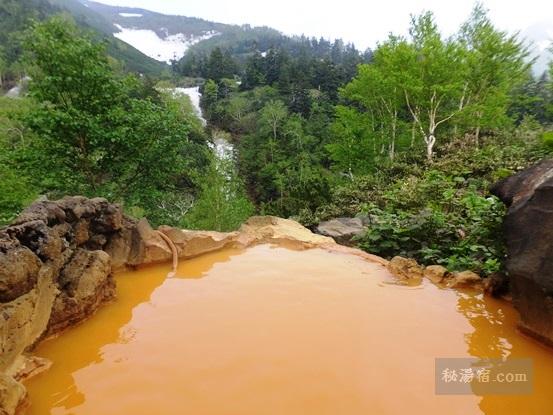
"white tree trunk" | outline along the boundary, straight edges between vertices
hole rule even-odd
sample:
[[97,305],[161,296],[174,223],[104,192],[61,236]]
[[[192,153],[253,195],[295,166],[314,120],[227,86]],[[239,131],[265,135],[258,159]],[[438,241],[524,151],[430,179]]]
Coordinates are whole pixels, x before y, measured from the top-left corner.
[[431,163],[433,156],[433,149],[436,142],[436,139],[433,133],[432,133],[425,137],[424,140],[426,144],[426,149],[427,161]]
[[392,134],[389,152],[389,157],[391,162],[393,162],[395,157],[395,151],[396,131],[396,120],[395,118],[392,122]]

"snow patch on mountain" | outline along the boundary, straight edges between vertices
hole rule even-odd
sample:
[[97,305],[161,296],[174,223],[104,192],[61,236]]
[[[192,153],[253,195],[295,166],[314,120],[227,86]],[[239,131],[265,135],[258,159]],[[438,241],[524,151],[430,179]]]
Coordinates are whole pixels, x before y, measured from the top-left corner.
[[178,59],[182,58],[189,47],[203,40],[210,38],[220,33],[213,31],[209,31],[200,36],[187,36],[181,33],[166,36],[163,38],[159,37],[157,33],[151,30],[128,28],[122,27],[121,25],[115,24],[119,31],[113,35],[123,41],[129,44],[151,58],[161,61],[169,63],[174,59]]
[[134,13],[119,13],[120,16],[125,17],[140,17],[144,16],[142,14]]

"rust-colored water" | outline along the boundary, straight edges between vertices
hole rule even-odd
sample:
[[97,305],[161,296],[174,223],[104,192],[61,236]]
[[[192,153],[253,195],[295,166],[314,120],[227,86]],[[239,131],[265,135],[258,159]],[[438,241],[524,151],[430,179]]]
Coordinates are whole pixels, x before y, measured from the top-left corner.
[[[245,415],[490,414],[553,414],[553,352],[516,332],[516,315],[510,305],[474,294],[440,290],[427,282],[418,288],[393,285],[381,267],[351,256],[316,250],[302,252],[260,245],[245,251],[223,251],[181,263],[177,279],[165,279],[169,266],[155,267],[117,276],[119,298],[87,322],[40,346],[36,353],[55,362],[52,369],[28,382],[32,405],[29,414],[120,415]],[[434,392],[434,358],[439,357],[473,357],[533,357],[536,378],[535,393],[529,396],[436,396]]]

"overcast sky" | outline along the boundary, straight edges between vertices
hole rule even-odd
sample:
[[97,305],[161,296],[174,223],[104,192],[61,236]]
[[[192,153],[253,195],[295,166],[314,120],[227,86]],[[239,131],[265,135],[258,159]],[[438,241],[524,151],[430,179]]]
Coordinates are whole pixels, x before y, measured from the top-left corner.
[[[143,8],[169,14],[177,14],[225,23],[264,25],[273,27],[287,34],[305,34],[311,36],[330,38],[340,37],[347,41],[352,41],[360,48],[373,47],[377,41],[385,39],[388,33],[404,34],[409,24],[409,14],[428,10],[434,11],[439,27],[447,34],[453,33],[466,18],[475,3],[471,0],[381,0],[377,1],[365,0],[279,0],[273,1],[251,0],[96,0],[106,4]],[[485,0],[484,4],[490,10],[490,14],[497,27],[511,31],[524,30],[537,23],[550,28],[548,35],[553,38],[553,0]]]

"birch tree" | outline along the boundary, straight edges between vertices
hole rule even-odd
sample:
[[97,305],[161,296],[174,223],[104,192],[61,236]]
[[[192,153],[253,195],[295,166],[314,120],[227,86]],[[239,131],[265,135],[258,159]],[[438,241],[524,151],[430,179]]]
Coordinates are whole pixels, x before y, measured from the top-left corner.
[[395,157],[397,141],[400,134],[401,114],[404,104],[403,89],[401,85],[400,74],[398,70],[399,64],[396,60],[395,50],[401,40],[395,37],[390,37],[389,41],[379,47],[374,55],[372,65],[361,65],[358,70],[358,75],[343,91],[343,97],[362,106],[368,114],[378,114],[379,123],[377,127],[387,150],[389,160],[393,162]]
[[0,47],[0,90],[3,88],[4,84],[4,80],[5,72],[7,68],[7,63],[4,57],[4,51],[2,47]]
[[467,69],[462,48],[452,39],[443,40],[433,19],[433,15],[429,12],[413,18],[410,30],[411,43],[405,43],[398,48],[397,53],[404,56],[400,59],[403,63],[402,70],[403,89],[406,105],[412,120],[422,135],[426,148],[426,156],[428,161],[432,160],[437,139],[437,132],[439,127],[446,123],[462,111],[465,105],[467,86],[465,81]]
[[277,143],[277,136],[278,130],[282,122],[287,118],[288,112],[285,105],[281,101],[277,100],[271,100],[262,108],[261,112],[261,116],[262,122],[270,127],[272,135],[272,139],[268,141],[271,151],[271,162],[275,161],[274,160],[274,151],[276,147]]
[[466,52],[467,66],[466,82],[467,90],[465,118],[465,124],[474,131],[475,140],[478,145],[482,128],[498,128],[508,122],[507,109],[510,102],[511,92],[523,83],[530,69],[532,61],[528,60],[529,50],[518,38],[516,33],[511,35],[507,33],[496,29],[489,18],[487,12],[481,4],[477,4],[473,10],[468,20],[463,24],[459,33],[459,41]]

